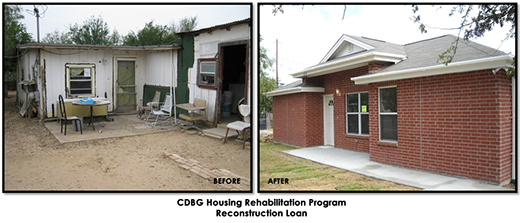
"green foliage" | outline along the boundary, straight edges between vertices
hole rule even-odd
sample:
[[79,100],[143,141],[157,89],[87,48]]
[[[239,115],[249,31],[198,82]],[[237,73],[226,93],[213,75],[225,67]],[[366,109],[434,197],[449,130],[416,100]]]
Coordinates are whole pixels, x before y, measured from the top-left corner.
[[92,16],[84,21],[83,25],[74,24],[69,26],[69,32],[65,35],[69,35],[70,41],[74,44],[78,44],[101,45],[115,45],[119,44],[120,40],[119,35],[115,29],[111,34],[107,23],[103,21],[101,16],[96,17]]
[[25,24],[19,22],[19,20],[24,18],[23,14],[21,14],[22,8],[16,5],[4,5],[4,25],[3,36],[4,46],[3,63],[4,81],[16,81],[16,74],[17,58],[23,53],[17,51],[16,46],[19,44],[24,44],[34,42],[31,35],[27,32]]
[[260,76],[267,76],[267,70],[272,70],[272,68],[271,68],[274,62],[274,60],[268,57],[267,54],[267,49],[263,48],[265,47],[260,47],[260,66],[261,64],[260,71]]
[[264,94],[275,89],[276,87],[276,80],[273,78],[269,77],[266,75],[264,76],[260,76],[259,85],[260,92],[259,97],[259,107],[260,111],[258,112],[263,112],[265,108],[266,113],[267,112],[272,112],[272,97],[269,97]]
[[268,76],[267,70],[270,70],[274,62],[274,60],[268,57],[266,51],[267,51],[264,47],[260,47],[260,68],[259,87],[260,91],[259,98],[259,112],[264,112],[264,108],[266,112],[272,112],[272,98],[264,94],[275,89],[277,85],[275,79]]
[[[487,32],[492,31],[493,27],[497,25],[502,27],[506,24],[510,24],[511,26],[503,41],[516,37],[516,4],[493,5],[487,4],[485,5],[477,5],[477,12],[476,16],[471,17],[471,12],[476,9],[471,5],[459,5],[453,6],[449,14],[450,17],[459,14],[461,17],[461,21],[459,25],[453,28],[438,28],[436,29],[449,30],[459,30],[459,37],[456,41],[452,43],[450,47],[440,55],[437,62],[441,62],[446,65],[451,63],[456,53],[461,34],[463,39],[467,40],[484,36]],[[419,29],[422,33],[426,33],[429,28],[433,28],[421,22],[421,17],[418,13],[419,9],[419,5],[412,5],[412,10],[415,15],[411,18],[415,23],[419,23]],[[507,74],[511,77],[515,75],[514,69],[510,69]],[[513,66],[517,66],[514,63]]]
[[193,16],[195,17],[185,17],[179,21],[179,24],[177,25],[174,23],[171,24],[171,31],[175,33],[182,32],[186,32],[194,30],[198,24],[198,20],[197,16]]
[[134,31],[130,31],[129,34],[124,37],[123,40],[124,45],[136,46],[157,45],[180,43],[180,39],[174,33],[170,32],[167,26],[163,25],[154,25],[153,20],[145,24],[144,28],[140,30],[136,33]]

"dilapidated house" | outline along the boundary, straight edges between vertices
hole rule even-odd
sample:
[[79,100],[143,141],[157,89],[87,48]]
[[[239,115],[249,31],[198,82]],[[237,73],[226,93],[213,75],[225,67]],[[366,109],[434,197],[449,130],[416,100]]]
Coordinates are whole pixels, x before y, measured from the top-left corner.
[[[104,115],[108,112],[134,112],[138,110],[146,91],[146,86],[154,86],[164,88],[170,93],[176,85],[176,70],[178,45],[148,46],[110,46],[96,45],[50,44],[31,43],[17,46],[21,53],[18,63],[18,77],[17,100],[22,106],[21,113],[25,113],[24,109],[32,106],[37,108],[39,115],[45,118],[52,117],[57,117],[58,96],[62,95],[66,102],[86,97],[111,101],[107,108],[101,107],[95,109],[95,116]],[[70,110],[68,115],[87,116],[88,110],[78,108],[79,115]]]
[[251,105],[251,18],[246,19],[192,31],[179,33],[183,41],[181,55],[181,60],[182,64],[179,65],[179,83],[186,87],[185,99],[179,99],[179,101],[193,102],[196,97],[207,101],[207,107],[206,114],[208,123],[213,126],[222,122],[222,118],[238,113],[237,103],[243,99],[243,104]]

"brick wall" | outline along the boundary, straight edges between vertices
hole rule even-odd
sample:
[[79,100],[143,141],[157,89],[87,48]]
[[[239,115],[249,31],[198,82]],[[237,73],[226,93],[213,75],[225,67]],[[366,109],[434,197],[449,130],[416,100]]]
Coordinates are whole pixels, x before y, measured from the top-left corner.
[[[366,74],[368,71],[370,65],[348,70],[334,73],[322,76],[310,78],[307,78],[307,83],[320,84],[325,87],[325,92],[322,94],[333,94],[334,96],[334,146],[338,148],[342,148],[356,151],[367,152],[369,151],[369,137],[357,135],[347,134],[346,121],[346,94],[349,93],[368,92],[368,85],[355,85],[350,79],[350,78]],[[336,95],[336,89],[338,89],[342,92],[341,96]]]
[[[450,74],[361,85],[355,85],[349,78],[365,74],[378,64],[371,65],[317,77],[306,78],[305,83],[323,85],[326,89],[324,93],[301,93],[274,97],[273,102],[274,117],[273,121],[275,141],[303,147],[323,145],[323,94],[334,94],[334,115],[335,147],[370,153],[370,159],[377,162],[444,174],[459,176],[500,184],[507,183],[511,177],[512,104],[511,99],[511,79],[507,78],[503,70],[495,75],[489,70]],[[398,143],[379,142],[378,87],[397,86],[398,108]],[[346,122],[345,93],[369,92],[369,120],[370,136],[362,136],[346,134]],[[336,88],[342,92],[341,96],[336,95]]]
[[322,105],[323,101],[321,93],[297,93],[299,94],[294,94],[278,96],[273,97],[273,135],[274,141],[302,147],[307,147],[319,145],[323,145],[323,109]]
[[379,143],[378,113],[370,112],[370,157],[373,161],[428,171],[465,177],[499,184],[508,182],[511,176],[511,139],[512,135],[511,110],[511,80],[505,76],[504,72],[495,75],[489,70],[464,73],[459,73],[418,78],[382,83],[370,84],[369,106],[373,107],[377,106],[378,100],[377,88],[397,84],[398,115],[398,143]]

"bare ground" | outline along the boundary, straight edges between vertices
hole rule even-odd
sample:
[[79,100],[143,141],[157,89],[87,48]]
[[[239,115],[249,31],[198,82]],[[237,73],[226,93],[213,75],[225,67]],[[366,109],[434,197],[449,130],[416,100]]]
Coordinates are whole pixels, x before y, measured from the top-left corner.
[[176,154],[184,158],[196,160],[204,164],[227,170],[244,177],[250,178],[250,148],[242,149],[242,143],[233,141],[223,144],[219,140],[179,131],[171,131],[146,135],[97,140],[60,144],[37,118],[22,118],[19,113],[19,109],[15,106],[15,92],[9,92],[9,97],[4,99],[4,191],[70,190],[75,191],[89,190],[114,191],[144,191],[153,190],[176,191],[213,191],[228,190],[187,170],[180,168],[178,164],[164,154]]

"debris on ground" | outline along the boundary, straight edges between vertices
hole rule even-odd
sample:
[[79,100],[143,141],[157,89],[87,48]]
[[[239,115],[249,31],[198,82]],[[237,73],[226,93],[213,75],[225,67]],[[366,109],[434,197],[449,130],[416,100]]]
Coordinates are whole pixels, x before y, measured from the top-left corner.
[[262,135],[260,138],[260,141],[264,143],[272,143],[273,141],[273,135],[271,134],[264,134],[266,135]]

